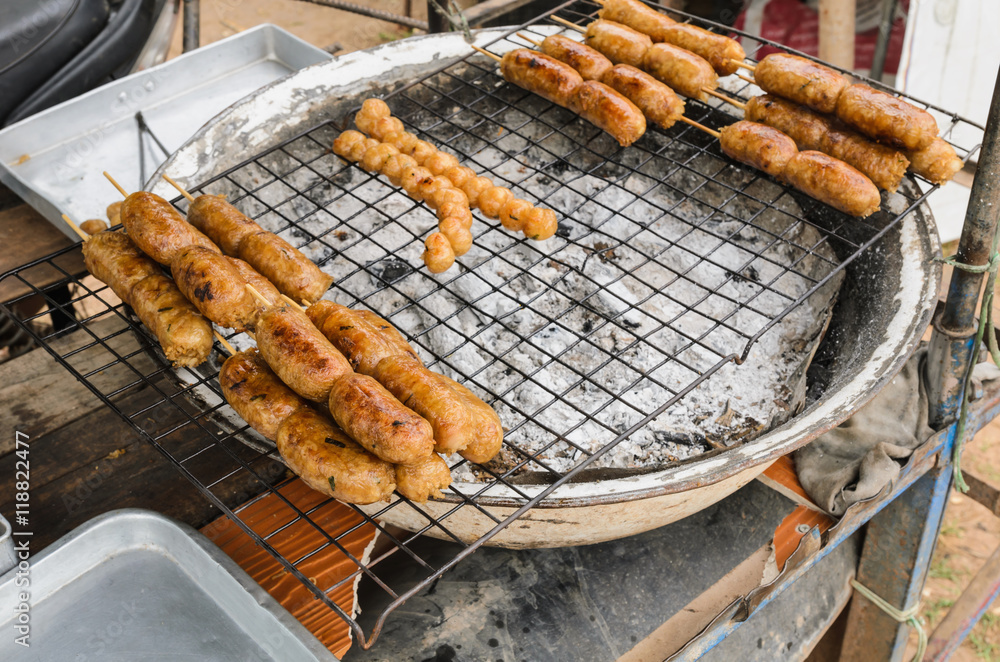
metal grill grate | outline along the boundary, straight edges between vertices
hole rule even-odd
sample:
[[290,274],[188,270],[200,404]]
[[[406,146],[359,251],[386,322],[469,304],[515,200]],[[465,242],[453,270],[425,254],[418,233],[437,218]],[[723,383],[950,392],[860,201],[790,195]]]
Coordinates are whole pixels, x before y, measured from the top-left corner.
[[[233,420],[216,383],[219,355],[197,371],[174,371],[157,357],[157,344],[105,287],[95,287],[59,267],[58,253],[3,275],[46,297],[50,309],[86,310],[76,327],[90,340],[67,351],[35,327],[40,314],[20,322],[64,365],[156,447],[210,499],[346,620],[363,642],[366,633],[326,595],[363,573],[389,602],[365,644],[370,645],[393,609],[622,441],[638,434],[726,364],[743,361],[761,336],[793,312],[918,205],[927,196],[911,186],[893,198],[892,209],[860,221],[829,210],[722,156],[716,140],[686,125],[651,131],[635,145],[623,150],[610,137],[562,109],[501,80],[492,61],[475,54],[445,67],[393,93],[387,101],[408,129],[460,156],[462,162],[532,202],[555,209],[561,218],[559,235],[544,246],[525,241],[477,215],[474,247],[452,270],[435,278],[421,268],[422,238],[436,226],[434,214],[393,187],[330,153],[338,128],[329,122],[315,127],[196,187],[192,192],[223,194],[257,222],[298,246],[337,279],[331,296],[343,304],[371,307],[407,333],[433,368],[458,378],[496,407],[508,429],[503,465],[482,468],[456,462],[452,471],[478,475],[483,483],[448,490],[449,511],[436,517],[404,499],[366,511],[390,545],[366,564],[352,557],[358,571],[333,586],[313,586],[299,569],[309,558],[339,542],[286,499],[283,524],[266,537],[252,532],[239,517],[247,503],[229,508],[222,494],[236,479],[252,483],[251,495],[281,494],[273,447]],[[303,519],[325,535],[325,544],[297,557],[285,556],[273,536]],[[396,553],[423,569],[425,579],[403,593],[381,580],[379,569]],[[445,563],[430,563],[411,547],[423,532],[454,541],[459,551]],[[378,525],[378,518],[402,506],[424,514],[426,525],[414,534]],[[735,120],[720,104],[688,101],[687,116],[716,129]],[[488,524],[473,541],[449,529],[448,517],[463,509],[474,509]],[[482,505],[485,495],[498,485],[520,498],[518,510],[505,519]],[[577,3],[552,12],[583,25],[596,16],[596,5]],[[46,294],[55,269],[58,283],[75,285],[74,300],[62,305]],[[947,138],[959,123],[981,132],[983,128],[934,108]],[[488,47],[497,54],[523,44],[514,30]],[[540,38],[559,29],[546,15],[525,28]],[[177,437],[204,439],[198,452],[178,452]],[[725,451],[706,441],[689,452],[695,458]],[[523,487],[525,473],[549,487],[530,494]],[[727,89],[745,101],[750,85],[742,83]],[[967,161],[978,149],[957,147]],[[581,405],[580,392],[589,391],[588,405]]]

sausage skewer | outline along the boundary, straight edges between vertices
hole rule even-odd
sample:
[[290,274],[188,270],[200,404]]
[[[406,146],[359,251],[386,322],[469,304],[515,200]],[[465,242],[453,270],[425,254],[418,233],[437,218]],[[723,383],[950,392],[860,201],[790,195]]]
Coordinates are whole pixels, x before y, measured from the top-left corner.
[[937,138],[938,128],[936,121],[930,113],[892,95],[859,83],[853,84],[841,73],[806,58],[785,53],[774,53],[765,57],[752,68],[744,63],[744,67],[754,71],[753,83],[768,93],[790,100],[822,113],[835,114],[840,120],[872,139],[891,147],[909,152],[915,152],[926,148]]
[[175,366],[196,366],[207,359],[212,347],[212,326],[183,295],[172,280],[163,274],[158,264],[140,251],[127,235],[121,232],[102,232],[92,236],[86,235],[74,222],[64,215],[64,219],[83,240],[83,254],[88,271],[107,285],[125,303],[131,306],[140,320],[158,340],[165,355]]
[[865,217],[878,210],[880,205],[878,189],[865,175],[846,163],[817,151],[807,150],[800,152],[792,139],[780,131],[763,124],[743,120],[716,131],[692,121],[686,122],[719,139],[722,150],[727,156],[764,172],[790,185],[813,198],[852,216]]
[[690,24],[679,23],[637,0],[598,0],[602,7],[598,12],[599,18],[624,24],[651,37],[653,41],[666,42],[693,52],[706,59],[720,76],[729,75],[735,72],[734,64],[743,60],[745,53],[740,43],[729,37],[717,34]]
[[704,101],[706,89],[714,91],[718,86],[718,76],[708,61],[696,54],[668,43],[653,43],[649,36],[624,25],[603,19],[592,22],[585,28],[553,15],[552,20],[584,34],[584,41],[587,45],[605,55],[614,63],[627,64],[646,71],[682,95]]
[[131,240],[147,255],[161,264],[169,266],[178,253],[191,247],[199,246],[216,253],[222,253],[217,245],[199,230],[187,222],[184,218],[168,201],[157,195],[144,191],[139,191],[129,194],[105,171],[104,175],[125,198],[120,209],[120,218]]
[[[518,36],[539,48],[542,52],[568,64],[578,70],[585,80],[589,77],[587,72],[602,70],[601,80],[623,94],[645,111],[642,105],[626,91],[617,87],[609,80],[606,71],[612,68],[611,62],[598,50],[586,44],[558,35],[551,35],[540,42],[518,32]],[[680,86],[682,93],[693,98],[701,98],[701,92],[728,102],[734,101],[716,90],[717,84],[706,84],[696,91],[688,82],[683,72],[673,72],[660,79],[662,83],[671,87],[671,93],[675,89],[670,83]],[[637,64],[627,62],[617,65],[639,69],[643,68],[645,59],[636,57]],[[583,28],[557,17],[552,18],[576,30],[583,32]],[[608,65],[606,70],[598,64],[603,59]],[[683,113],[683,103],[680,103],[681,111]]]
[[575,113],[611,135],[624,147],[633,143],[644,134],[646,127],[645,115],[635,105],[624,96],[603,83],[593,80],[584,81],[581,75],[570,66],[550,56],[527,49],[516,49],[508,52],[502,58],[472,44],[475,49],[500,63],[501,74],[507,80]]
[[318,300],[333,283],[333,277],[324,272],[304,254],[279,236],[265,230],[220,196],[208,195],[193,196],[167,175],[162,176],[189,201],[187,222],[216,241],[225,255],[243,260],[274,284],[279,291],[297,299]]

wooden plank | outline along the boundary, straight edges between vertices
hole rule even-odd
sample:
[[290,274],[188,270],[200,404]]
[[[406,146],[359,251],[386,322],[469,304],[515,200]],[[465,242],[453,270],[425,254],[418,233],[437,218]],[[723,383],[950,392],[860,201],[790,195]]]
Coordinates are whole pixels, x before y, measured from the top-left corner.
[[[176,518],[195,527],[203,526],[221,514],[185,477],[148,442],[117,416],[105,409],[98,409],[67,425],[30,440],[31,486],[28,530],[33,531],[38,546],[44,546],[92,517],[111,510],[127,507],[148,508]],[[213,487],[212,492],[230,507],[244,502],[261,491],[264,487],[245,470]],[[161,441],[177,457],[184,458],[213,443],[204,432],[187,427],[175,432]],[[213,480],[234,470],[235,462],[221,452],[210,450],[200,455],[187,467],[206,480]],[[0,512],[14,513],[13,459],[9,454],[4,461],[12,470],[0,474]],[[286,472],[284,466],[268,459],[254,464],[254,468],[272,482],[284,479]],[[161,396],[148,389],[130,398],[127,405],[132,409],[157,402]],[[164,415],[158,424],[165,427],[176,419]],[[249,457],[256,454],[232,441],[237,448],[246,450]]]
[[[75,243],[27,204],[23,204],[0,213],[0,245],[17,249],[0,252],[0,275],[24,264],[69,246]],[[65,278],[65,274],[47,264],[32,269],[25,277],[34,287],[43,288]],[[31,287],[16,278],[0,279],[0,301],[5,302],[32,292]],[[70,252],[55,259],[55,264],[74,276],[85,272],[82,255],[79,250]]]
[[[59,428],[101,407],[101,401],[43,349],[37,349],[0,365],[0,402],[4,402],[3,432],[0,438],[0,457],[10,452],[14,445],[14,430],[21,431],[33,437]],[[125,322],[116,315],[111,314],[89,324],[90,330],[100,338],[108,338],[107,345],[120,353],[132,352],[140,346],[134,335],[130,330],[111,338],[112,334],[125,328]],[[113,356],[103,347],[94,347],[67,359],[83,373],[99,368],[113,360]],[[91,381],[106,392],[131,381],[136,377],[126,367],[118,365],[92,377]],[[51,347],[61,355],[94,342],[93,336],[86,331],[80,330],[52,340]],[[156,366],[149,357],[140,355],[129,359],[129,363],[147,374]]]

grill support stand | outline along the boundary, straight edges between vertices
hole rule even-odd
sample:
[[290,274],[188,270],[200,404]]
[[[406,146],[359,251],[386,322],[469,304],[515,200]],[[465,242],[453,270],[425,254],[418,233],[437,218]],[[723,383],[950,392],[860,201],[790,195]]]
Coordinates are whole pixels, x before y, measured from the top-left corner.
[[[951,280],[944,309],[935,318],[928,358],[928,393],[931,410],[930,423],[936,429],[955,419],[960,407],[966,372],[969,368],[977,327],[976,312],[984,275],[956,269]],[[989,261],[992,242],[1000,215],[1000,74],[998,74],[981,153],[956,257],[956,261],[970,265],[986,265]]]

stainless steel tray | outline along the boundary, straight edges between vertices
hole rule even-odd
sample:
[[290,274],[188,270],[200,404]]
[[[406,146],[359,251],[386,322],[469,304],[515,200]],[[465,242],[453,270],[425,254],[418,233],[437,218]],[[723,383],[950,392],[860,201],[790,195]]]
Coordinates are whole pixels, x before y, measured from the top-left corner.
[[188,140],[204,123],[246,95],[304,67],[329,60],[332,56],[273,25],[262,25],[108,84],[17,123],[0,131],[0,180],[75,240],[76,236],[60,218],[65,213],[78,222],[88,218],[105,218],[105,208],[119,197],[100,174],[107,169],[130,191],[143,187],[140,171],[149,177],[168,155],[147,134],[143,138],[144,163],[140,168],[140,133],[136,115],[139,111],[152,132],[170,154]]
[[[0,660],[70,661],[203,660],[223,661],[278,660],[285,662],[303,660],[335,660],[328,650],[230,559],[195,530],[151,511],[123,509],[94,518],[31,558],[30,588],[15,587],[16,567],[0,578],[0,605],[4,605],[0,629],[9,635],[0,638]],[[19,591],[30,591],[30,649],[14,643],[13,610]]]

